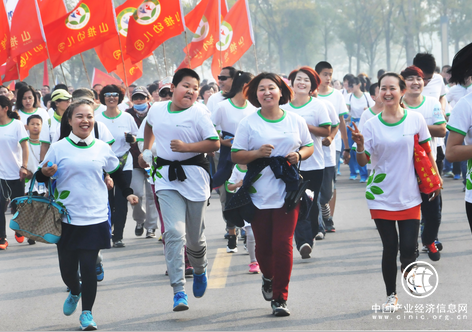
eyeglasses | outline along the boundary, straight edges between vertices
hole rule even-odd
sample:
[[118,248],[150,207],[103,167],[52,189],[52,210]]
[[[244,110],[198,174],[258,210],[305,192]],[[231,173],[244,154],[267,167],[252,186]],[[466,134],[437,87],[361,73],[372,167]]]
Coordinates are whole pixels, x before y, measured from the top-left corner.
[[164,98],[168,96],[172,97],[172,91],[171,93],[170,89],[164,89],[159,92],[159,96],[162,98]]
[[107,97],[118,97],[119,95],[119,93],[117,92],[108,92],[104,93],[104,96]]
[[218,76],[218,80],[223,81],[227,80],[228,79],[232,77],[229,76]]

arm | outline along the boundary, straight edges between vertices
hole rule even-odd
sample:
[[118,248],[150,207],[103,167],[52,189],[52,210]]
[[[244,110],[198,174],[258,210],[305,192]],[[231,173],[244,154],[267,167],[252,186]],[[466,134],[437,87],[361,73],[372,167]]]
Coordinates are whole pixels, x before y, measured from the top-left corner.
[[40,157],[40,161],[44,160],[44,156],[45,157],[48,150],[50,146],[50,145],[51,144],[42,142],[41,144]]
[[[151,151],[152,145],[155,139],[155,137],[152,130],[152,128],[147,122],[145,123],[144,124],[144,140],[142,148],[143,150],[141,151],[150,150],[147,152]],[[150,166],[144,161],[143,157],[143,153],[141,153],[138,158],[139,167],[146,168]]]
[[[347,133],[346,124],[343,114],[339,116],[340,120],[339,129],[341,133],[341,137],[344,144],[345,149],[348,149],[349,146]],[[350,152],[346,151],[343,151],[343,155],[342,153],[343,159],[345,164],[348,164],[350,159]]]
[[443,124],[433,125],[428,125],[428,128],[430,133],[432,137],[445,137],[446,133],[446,123],[441,123]]
[[331,130],[329,135],[322,140],[322,145],[325,146],[330,146],[333,140],[334,140],[339,128],[338,127],[340,126],[335,126],[337,127],[331,127]]
[[241,187],[243,183],[243,180],[242,180],[235,184],[232,184],[228,183],[227,185],[227,189],[231,191],[235,191],[236,189]]
[[220,147],[220,140],[213,140],[207,139],[202,141],[193,143],[186,143],[180,140],[171,140],[170,147],[173,152],[186,152],[203,153],[207,153],[217,151]]
[[308,128],[310,132],[311,133],[317,136],[322,137],[326,137],[329,135],[330,135],[331,130],[331,126],[330,125],[322,126],[318,127],[311,125],[308,124]]
[[354,128],[348,127],[352,132],[352,137],[353,141],[357,144],[356,158],[358,163],[361,167],[365,166],[368,162],[368,160],[367,156],[365,152],[364,142],[364,138],[362,134],[360,132],[356,124],[353,121],[352,126],[353,124]]
[[28,164],[29,151],[27,143],[27,140],[25,140],[20,143],[22,150],[22,165],[19,171],[20,179],[22,182],[28,174],[27,166]]
[[314,145],[309,145],[311,146],[302,146],[299,150],[298,152],[293,152],[289,153],[286,157],[290,163],[290,164],[294,165],[299,163],[301,156],[301,160],[305,160],[311,156],[313,154],[314,150]]
[[269,144],[264,144],[257,150],[245,151],[247,150],[232,151],[231,156],[232,162],[238,164],[248,164],[253,161],[260,158],[268,158],[274,148],[275,147]]
[[462,145],[465,136],[451,130],[448,137],[446,149],[446,159],[451,162],[465,161],[466,160],[472,159],[472,145]]
[[447,104],[447,100],[445,95],[444,95],[439,98],[439,103],[440,101],[442,111],[444,116],[446,116],[446,110]]

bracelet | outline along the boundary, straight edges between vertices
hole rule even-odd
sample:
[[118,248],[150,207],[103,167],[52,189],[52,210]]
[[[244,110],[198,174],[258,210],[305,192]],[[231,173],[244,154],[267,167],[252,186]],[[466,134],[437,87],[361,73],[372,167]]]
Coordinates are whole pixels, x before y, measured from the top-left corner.
[[344,152],[350,152],[352,150],[350,149],[344,149]]
[[28,170],[27,167],[26,167],[22,165],[21,168],[22,168],[26,170]]
[[361,151],[357,151],[356,149],[356,154],[361,154],[365,153],[365,149]]
[[296,152],[299,156],[299,161],[302,161],[302,159],[301,155],[299,151],[296,151]]

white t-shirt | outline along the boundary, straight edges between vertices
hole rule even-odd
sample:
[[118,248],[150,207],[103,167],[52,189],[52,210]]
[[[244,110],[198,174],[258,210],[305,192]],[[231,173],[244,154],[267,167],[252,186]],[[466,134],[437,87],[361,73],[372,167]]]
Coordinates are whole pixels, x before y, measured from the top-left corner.
[[[27,169],[34,174],[38,169],[40,158],[41,143],[35,143],[28,140],[28,146],[29,152]],[[41,194],[46,193],[46,189],[44,183],[39,184],[36,180],[33,190]],[[28,193],[30,188],[30,179],[25,179],[25,193]]]
[[444,83],[443,77],[440,74],[434,73],[430,82],[425,86],[424,86],[422,94],[425,96],[429,96],[435,98],[439,101],[439,98],[446,95],[446,87]]
[[361,117],[358,125],[358,129],[362,132],[362,129],[366,121],[376,116],[377,114],[374,113],[370,107],[369,108],[366,112],[363,113]]
[[[464,140],[466,145],[472,145],[472,94],[468,94],[462,98],[461,98],[455,106],[453,111],[449,119],[447,127],[450,131],[456,132],[464,136]],[[467,163],[466,191],[465,198],[466,202],[472,203],[472,159],[469,159]]]
[[28,135],[22,122],[12,118],[9,123],[5,125],[0,125],[0,144],[1,148],[0,167],[0,179],[7,180],[17,180],[20,178],[19,171],[22,165],[22,150],[20,143],[28,139]]
[[[102,122],[108,128],[112,135],[115,140],[112,146],[112,149],[116,156],[120,157],[130,150],[131,144],[126,142],[125,133],[130,133],[136,135],[138,131],[138,128],[134,119],[129,113],[121,111],[119,115],[113,118],[106,116],[104,112],[95,116],[96,121]],[[133,170],[133,158],[131,153],[128,153],[127,161],[123,169],[124,171]]]
[[[323,151],[324,153],[325,167],[332,167],[337,165],[336,158],[336,145],[334,141],[328,146],[322,146]],[[322,101],[326,107],[329,116],[331,120],[331,129],[336,128],[340,122],[339,117],[332,103],[325,99],[320,101]]]
[[348,104],[350,107],[350,111],[351,119],[360,119],[361,116],[364,111],[368,108],[374,105],[374,103],[372,99],[369,94],[364,92],[362,96],[358,98],[352,92],[349,96]]
[[[261,115],[260,110],[242,119],[238,127],[232,149],[233,152],[241,150],[250,151],[259,149],[263,144],[270,144],[274,146],[271,157],[281,156],[285,157],[288,153],[297,151],[303,146],[311,146],[313,143],[305,120],[295,113],[284,111],[284,115],[279,120],[268,120]],[[280,208],[284,205],[285,191],[286,184],[280,179],[276,179],[270,167],[266,167],[261,173],[261,176],[253,184],[254,189],[251,194],[254,205],[259,209],[275,209]]]
[[[437,125],[441,124],[446,123],[444,116],[441,109],[441,105],[438,99],[431,97],[427,97],[423,96],[423,100],[421,104],[417,107],[413,107],[409,105],[404,101],[403,102],[406,108],[407,109],[418,112],[418,113],[422,114],[428,126],[431,125]],[[436,159],[437,151],[437,143],[436,139],[432,139],[430,143],[432,152],[433,158]]]
[[27,124],[27,121],[30,116],[34,114],[41,116],[42,120],[42,128],[40,134],[40,142],[50,144],[49,125],[49,119],[50,119],[48,114],[47,111],[41,108],[37,108],[34,112],[30,113],[22,112],[24,111],[20,110],[17,112],[19,113],[21,122],[25,125]]
[[404,110],[404,117],[398,122],[394,124],[386,123],[382,118],[382,112],[364,123],[363,130],[365,153],[369,156],[372,167],[372,173],[367,182],[366,196],[369,209],[375,209],[391,211],[400,211],[420,205],[422,201],[413,162],[414,144],[414,136],[419,133],[419,142],[424,143],[431,139],[426,122],[420,113]]
[[[94,139],[90,145],[86,146],[77,146],[71,141],[69,137],[52,144],[47,153],[44,160],[40,167],[47,161],[57,164],[55,199],[66,207],[71,219],[70,221],[72,225],[81,226],[97,224],[108,220],[108,191],[105,183],[103,180],[103,172],[112,173],[118,169],[119,165],[119,161],[111,149],[109,145],[102,141]],[[63,222],[67,222],[64,218]]]
[[[290,103],[281,106],[282,110],[293,112],[304,118],[307,124],[317,127],[327,126],[331,126],[331,120],[327,108],[323,102],[315,98],[310,98],[309,102],[299,107],[295,107]],[[310,132],[310,134],[314,144],[314,153],[307,159],[301,162],[300,170],[307,171],[324,169],[325,165],[323,148],[321,143],[323,138],[321,136],[317,136]]]
[[248,101],[246,101],[246,105],[242,107],[235,106],[230,99],[227,99],[217,104],[216,110],[211,114],[211,119],[215,127],[232,134],[235,135],[237,127],[242,119],[247,116],[257,111],[257,109]]
[[[115,141],[110,131],[106,126],[106,125],[99,121],[96,121],[99,133],[98,134],[98,138],[106,143],[110,145],[114,143]],[[52,143],[54,143],[58,141],[60,137],[61,126],[60,123],[59,124],[56,128],[56,132],[54,133],[54,137],[52,141]],[[94,138],[95,136],[95,128],[93,128],[91,134]]]
[[[349,113],[346,103],[347,98],[348,94],[346,94],[346,99],[343,95],[339,90],[333,89],[331,93],[324,95],[318,94],[318,99],[325,100],[329,101],[334,107],[336,111],[340,117],[345,115]],[[335,139],[336,151],[341,151],[342,143],[341,133],[339,129],[336,134]],[[341,91],[345,91],[344,89]]]
[[454,108],[454,107],[460,99],[469,93],[472,92],[472,84],[471,84],[466,87],[463,86],[458,84],[451,87],[447,93],[446,98],[452,108]]
[[[58,115],[54,112],[52,116],[50,117],[49,122],[49,128],[50,142],[53,143],[57,141],[56,139],[55,141],[56,133],[57,132],[59,132],[59,136],[57,137],[60,137],[60,132],[61,120]],[[59,131],[58,129],[59,127]]]
[[[149,111],[146,122],[152,127],[155,138],[157,156],[163,159],[171,161],[181,161],[189,159],[199,155],[199,153],[187,152],[173,152],[170,147],[171,140],[180,140],[186,143],[194,143],[209,139],[212,140],[219,140],[219,137],[213,125],[209,115],[203,108],[194,105],[187,109],[177,112],[171,112],[171,101],[154,104]],[[210,177],[206,170],[199,166],[193,165],[182,165],[187,178],[184,182],[177,179],[169,182],[168,175],[169,166],[164,166],[156,171],[155,186],[156,193],[160,190],[177,190],[182,196],[191,201],[200,202],[207,200],[210,196]]]
[[105,105],[101,104],[99,104],[99,105],[94,111],[94,113],[95,115],[103,113],[107,109]]
[[226,185],[225,187],[227,192],[234,193],[238,191],[240,189],[238,188],[237,188],[233,191],[229,190],[227,186],[229,184],[238,184],[242,179],[243,181],[248,169],[244,170],[243,170],[236,164],[232,171],[232,173],[229,179],[227,180]]
[[211,113],[211,114],[215,113],[219,103],[225,100],[223,95],[223,91],[219,91],[218,93],[215,93],[209,98],[206,106]]

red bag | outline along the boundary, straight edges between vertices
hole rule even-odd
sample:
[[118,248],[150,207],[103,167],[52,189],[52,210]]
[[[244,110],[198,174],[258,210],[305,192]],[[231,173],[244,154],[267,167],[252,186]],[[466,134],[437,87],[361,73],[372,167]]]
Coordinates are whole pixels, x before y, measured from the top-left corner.
[[420,192],[425,194],[429,194],[441,188],[441,185],[439,177],[437,173],[433,167],[429,158],[423,147],[419,143],[419,136],[415,134],[414,141],[414,165],[417,177]]

